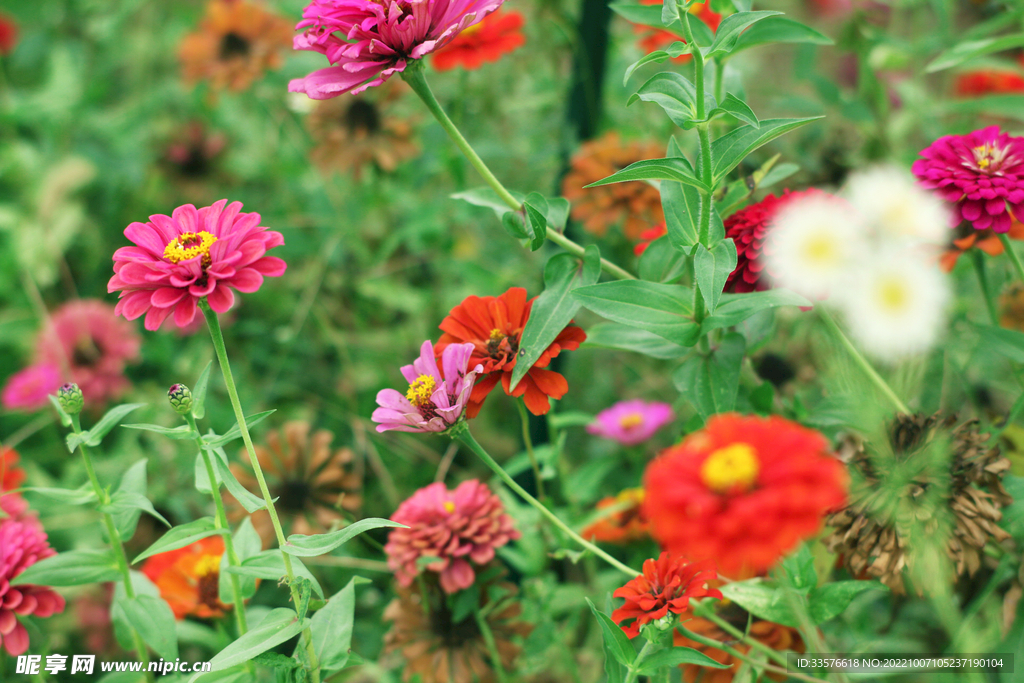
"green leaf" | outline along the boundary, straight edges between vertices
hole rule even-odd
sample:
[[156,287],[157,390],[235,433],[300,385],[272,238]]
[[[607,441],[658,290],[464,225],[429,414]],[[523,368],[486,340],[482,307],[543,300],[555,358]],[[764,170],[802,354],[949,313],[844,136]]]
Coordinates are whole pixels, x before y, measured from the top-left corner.
[[631,667],[636,659],[637,654],[630,640],[618,625],[613,622],[607,615],[599,611],[589,598],[586,598],[587,603],[600,624],[605,645],[616,661],[627,667]]
[[925,73],[932,73],[954,67],[981,56],[1015,48],[1024,47],[1024,33],[1012,34],[962,42],[954,46],[929,63],[925,69]]
[[194,438],[199,435],[192,430],[190,426],[186,424],[171,428],[154,424],[135,423],[122,425],[123,428],[148,431],[162,435],[177,440]]
[[[504,215],[512,210],[502,199],[498,197],[494,190],[488,187],[481,187],[470,190],[456,193],[449,196],[453,199],[461,200],[476,206],[492,209],[500,221]],[[518,202],[522,203],[525,198],[522,194],[511,190],[510,193]]]
[[998,116],[1013,119],[1017,121],[1024,121],[1024,95],[1016,94],[996,94],[957,100],[937,102],[935,104],[937,114],[982,115]]
[[[694,186],[675,182],[661,182],[660,187],[661,201],[669,239],[676,249],[687,251],[699,241],[698,228],[698,219],[702,196]],[[667,157],[681,159],[686,165],[690,174],[694,173],[673,137],[668,146]]]
[[175,660],[178,656],[178,646],[175,625],[175,617],[169,605],[163,599],[147,595],[139,595],[134,598],[125,597],[117,602],[128,622],[139,634],[145,643],[165,660]]
[[815,624],[820,624],[830,620],[845,611],[854,598],[868,590],[888,590],[887,586],[876,581],[851,580],[828,583],[812,590],[808,598],[809,602],[809,611],[811,618]]
[[[251,521],[251,517],[245,517],[233,536],[233,545],[240,562],[260,554],[262,550],[262,541]],[[234,598],[230,580],[231,573],[228,572],[229,560],[226,553],[222,556],[219,580],[219,590],[221,602],[225,604],[233,604]],[[256,592],[256,579],[250,576],[240,575],[239,579],[240,589],[243,599],[251,598]]]
[[[689,79],[675,72],[662,72],[653,76],[636,91],[627,102],[627,107],[639,100],[659,104],[675,124],[685,129],[690,129],[696,125],[696,90],[694,85]],[[705,94],[705,111],[711,111],[717,106],[712,95]]]
[[975,324],[974,326],[981,335],[981,345],[1003,356],[1017,364],[1024,364],[1024,333],[1011,329],[987,325]]
[[830,38],[814,29],[799,22],[782,16],[772,16],[750,27],[739,36],[730,54],[731,57],[746,49],[761,45],[775,43],[797,43],[823,45],[831,45],[835,42]]
[[718,347],[707,356],[698,354],[686,360],[673,375],[673,383],[691,402],[697,411],[705,420],[712,415],[734,410],[738,393],[741,364],[745,350],[745,340],[741,334],[733,332],[724,336]]
[[[147,488],[147,459],[141,459],[129,468],[122,477],[113,498],[119,500],[119,504],[111,510],[115,525],[123,538],[131,538],[134,534],[138,520],[143,510],[149,511],[141,499],[146,498]],[[156,514],[154,509],[150,514]]]
[[677,0],[664,0],[662,10],[662,15],[661,20],[664,25],[669,26],[676,22],[681,20],[679,9],[677,2]]
[[311,621],[312,642],[321,666],[326,672],[344,669],[349,660],[354,621],[355,595],[356,584],[368,582],[361,577],[353,577],[346,586],[329,600],[326,606],[316,612]]
[[69,505],[81,505],[91,503],[96,501],[96,496],[90,484],[86,484],[76,490],[57,488],[33,487],[27,487],[21,490],[27,492],[32,492]]
[[727,239],[717,243],[712,250],[708,250],[703,244],[698,245],[694,257],[694,271],[696,282],[704,298],[709,313],[713,314],[722,295],[728,277],[735,270],[738,256],[733,240]]
[[713,174],[716,184],[725,177],[747,156],[762,146],[793,130],[823,117],[818,116],[798,119],[770,119],[761,121],[759,127],[745,126],[730,132],[712,142]]
[[58,414],[59,419],[63,427],[72,427],[72,422],[71,417],[66,412],[60,404],[56,396],[54,395],[48,395],[47,397]]
[[136,564],[156,554],[182,548],[207,537],[226,534],[227,530],[217,529],[214,517],[204,517],[188,523],[173,527],[148,548],[134,559],[132,564]]
[[679,54],[673,54],[668,50],[655,50],[645,55],[631,65],[626,69],[623,81],[623,87],[627,84],[631,76],[635,73],[637,69],[650,63],[661,63],[669,59],[677,57],[684,53],[689,52],[689,49],[684,42],[679,41],[670,46],[673,50],[679,50]]
[[[684,647],[673,647],[655,653],[645,658],[637,673],[649,676],[664,668],[674,667],[686,664],[722,669],[729,668],[732,664],[722,664],[695,649]],[[686,626],[685,621],[682,626]]]
[[146,404],[140,403],[133,404],[125,404],[117,406],[111,409],[88,431],[88,436],[84,443],[89,446],[98,446],[102,441],[102,439],[130,413]]
[[[218,653],[210,662],[212,671],[219,671],[251,660],[258,655],[269,650],[301,633],[310,620],[299,621],[295,612],[287,608],[278,608],[271,611],[256,628],[250,630]],[[196,681],[201,674],[196,674],[190,679],[190,683]]]
[[667,341],[660,336],[637,328],[615,323],[602,323],[590,327],[587,331],[587,339],[582,346],[587,347],[610,348],[634,352],[660,359],[670,359],[681,358],[689,352],[687,348]]
[[650,243],[641,256],[639,264],[639,271],[640,279],[653,282],[666,283],[675,281],[685,272],[688,260],[686,252],[677,249],[671,242],[669,237],[664,236]]
[[[248,576],[262,579],[278,581],[287,575],[281,551],[276,548],[261,552],[254,556],[242,561],[242,565],[238,567],[228,567],[226,571],[242,576]],[[312,583],[313,589],[321,598],[325,597],[318,581],[299,559],[295,558],[292,562],[294,574],[307,579]]]
[[783,593],[782,589],[767,584],[763,579],[755,578],[750,580],[735,582],[722,586],[720,590],[725,598],[731,600],[749,612],[763,619],[788,626],[797,627],[799,624]]
[[[239,482],[227,464],[227,458],[222,449],[213,449],[217,454],[213,462],[218,477],[232,495],[250,514],[266,507],[266,500],[252,493]],[[277,498],[271,499],[276,502]]]
[[600,254],[596,245],[589,245],[582,261],[567,253],[556,254],[549,259],[545,267],[544,275],[545,289],[534,302],[526,325],[522,333],[514,370],[511,378],[510,391],[514,389],[554,340],[571,321],[580,307],[579,301],[570,296],[573,289],[598,283],[601,274]]
[[[204,436],[203,440],[209,447],[218,447],[223,446],[237,438],[241,438],[241,431],[237,422],[229,431],[222,436],[210,435]],[[245,416],[244,419],[247,428],[251,428],[264,420],[276,411],[272,409],[249,416]]]
[[712,109],[708,115],[709,119],[721,114],[728,114],[743,122],[755,127],[759,127],[759,121],[752,109],[744,102],[731,93],[728,93],[722,103]]
[[729,16],[722,20],[715,34],[714,41],[704,59],[710,59],[716,56],[729,54],[734,48],[742,32],[750,26],[769,17],[780,15],[783,12],[773,11],[752,11],[748,12],[738,12]]
[[596,187],[614,183],[642,180],[671,180],[695,187],[706,192],[709,188],[694,175],[691,165],[685,158],[665,158],[639,161],[632,164],[601,180],[586,186],[586,188]]
[[373,518],[367,518],[358,521],[344,528],[330,533],[311,535],[294,534],[289,536],[282,550],[292,556],[305,557],[313,557],[330,553],[354,537],[369,530],[380,528],[406,528],[405,525],[387,519]]
[[120,579],[120,573],[112,550],[86,550],[82,549],[64,552],[41,560],[30,566],[12,580],[11,584],[35,584],[49,586],[72,586],[116,580]]
[[212,365],[212,359],[204,368],[192,389],[193,402],[191,411],[194,419],[202,419],[205,415],[205,403],[207,395],[210,373]]
[[769,308],[789,305],[810,307],[811,303],[804,298],[792,292],[780,289],[772,289],[766,291],[758,292],[723,294],[714,314],[704,320],[702,328],[705,332],[714,329],[736,325],[758,312]]
[[794,588],[800,591],[809,591],[817,585],[817,574],[814,564],[814,558],[807,544],[802,544],[797,552],[793,553],[786,557],[781,566],[782,570]]
[[109,513],[114,517],[115,521],[119,523],[119,532],[123,532],[126,537],[131,535],[134,531],[134,524],[137,519],[137,513],[145,512],[164,523],[168,528],[172,525],[155,509],[151,501],[144,495],[131,491],[119,491],[112,496],[110,504],[99,507],[101,512]]
[[692,346],[698,338],[699,326],[694,323],[692,305],[693,294],[691,289],[678,285],[660,284],[636,280],[611,282],[577,288],[572,293],[586,308],[612,321],[638,328],[658,335],[671,342],[684,346]]

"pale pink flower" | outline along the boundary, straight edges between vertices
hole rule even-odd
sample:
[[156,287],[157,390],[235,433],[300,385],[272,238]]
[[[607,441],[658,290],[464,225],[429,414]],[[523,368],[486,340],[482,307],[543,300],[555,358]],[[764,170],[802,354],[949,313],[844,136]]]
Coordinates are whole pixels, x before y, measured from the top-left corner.
[[[468,480],[451,492],[441,481],[422,488],[401,504],[391,519],[408,527],[392,529],[385,550],[388,556],[388,563],[400,585],[408,587],[424,567],[440,574],[440,585],[446,593],[453,593],[471,586],[476,578],[472,564],[482,565],[494,559],[496,549],[521,536],[514,527],[512,518],[506,514],[499,498],[484,484],[476,480]],[[436,562],[424,563],[421,558],[437,558]]]
[[126,364],[138,361],[141,340],[133,325],[118,318],[113,306],[95,299],[72,300],[56,310],[37,338],[37,362],[68,369],[71,376],[64,379],[78,384],[82,391],[86,405],[97,406],[118,398],[131,386],[124,374]]
[[65,599],[49,587],[33,585],[11,585],[11,581],[26,569],[40,560],[55,554],[48,544],[46,533],[34,518],[18,520],[7,518],[0,521],[0,641],[7,652],[12,656],[20,655],[29,648],[29,636],[27,630],[18,620],[18,616],[32,616],[44,618],[63,611],[65,607]]
[[218,313],[225,313],[234,303],[233,290],[248,293],[258,291],[265,277],[283,275],[287,264],[280,258],[265,256],[267,251],[284,243],[283,236],[260,225],[261,217],[256,213],[241,213],[241,202],[227,203],[226,199],[200,209],[190,204],[176,208],[171,215],[152,215],[147,223],[134,222],[123,232],[136,246],[122,247],[113,255],[115,275],[108,282],[108,292],[121,291],[116,312],[131,321],[145,314],[145,329],[154,331],[172,314],[177,327],[186,327],[195,319],[198,301],[205,297],[212,309]]
[[391,430],[411,432],[443,432],[459,422],[463,415],[477,375],[483,368],[479,364],[471,371],[466,371],[475,347],[472,343],[448,345],[442,354],[443,376],[436,361],[432,343],[428,340],[422,344],[420,357],[412,364],[401,367],[401,372],[410,385],[405,395],[393,389],[382,389],[377,396],[378,407],[372,415],[372,421],[379,423],[376,429],[380,432]]
[[394,74],[405,70],[410,60],[418,60],[448,44],[461,32],[478,23],[501,6],[504,0],[314,0],[303,11],[303,20],[295,27],[306,31],[294,39],[294,49],[318,52],[326,56],[331,66],[290,82],[288,91],[305,93],[312,99],[327,99],[349,92],[355,94],[381,84]]
[[55,392],[62,382],[59,369],[54,365],[46,363],[29,366],[11,376],[4,387],[0,396],[0,402],[5,410],[20,410],[31,412],[38,410],[48,404],[48,395]]
[[635,445],[650,439],[656,431],[673,420],[675,416],[672,407],[666,403],[654,402],[647,402],[639,399],[619,402],[598,414],[594,422],[586,427],[589,433],[613,440],[625,445]]

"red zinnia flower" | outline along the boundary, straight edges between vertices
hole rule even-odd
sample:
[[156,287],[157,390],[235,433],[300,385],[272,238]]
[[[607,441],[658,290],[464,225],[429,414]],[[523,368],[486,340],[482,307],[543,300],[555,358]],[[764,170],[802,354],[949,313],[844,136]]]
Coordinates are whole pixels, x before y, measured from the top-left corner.
[[734,413],[712,416],[705,428],[665,451],[646,468],[644,482],[646,497],[643,510],[650,521],[652,535],[668,550],[692,558],[713,560],[726,574],[737,574],[744,570],[765,571],[784,555],[821,528],[824,514],[845,504],[848,476],[841,462],[829,454],[828,442],[821,434],[780,417],[743,416]]
[[667,227],[664,222],[642,232],[639,237],[640,241],[634,248],[635,255],[640,256],[644,253],[651,243],[664,236],[667,235]]
[[977,97],[989,94],[1014,93],[1024,93],[1024,77],[1014,71],[980,70],[963,73],[958,76],[955,85],[955,91],[957,95],[967,97]]
[[[677,41],[686,42],[683,37],[664,29],[635,25],[634,30],[640,37],[638,44],[645,54],[659,50]],[[717,31],[723,16],[711,10],[709,3],[694,3],[689,10],[690,14],[707,24],[712,31]],[[663,0],[640,0],[641,5],[663,5]],[[682,63],[692,59],[691,55],[685,54],[671,61]]]
[[505,12],[498,10],[479,23],[469,27],[460,34],[449,44],[433,53],[432,63],[438,71],[446,71],[460,65],[467,70],[474,70],[480,68],[484,62],[498,61],[504,54],[512,52],[525,44],[525,38],[521,32],[524,22],[522,15],[517,12]]
[[568,390],[568,383],[560,373],[545,369],[562,350],[575,350],[587,337],[581,328],[570,324],[562,330],[519,383],[514,391],[510,390],[511,376],[516,363],[521,335],[526,325],[534,299],[527,300],[527,291],[520,287],[514,287],[498,297],[484,297],[470,296],[452,310],[439,326],[444,333],[435,347],[435,354],[440,356],[449,344],[473,342],[475,349],[468,366],[483,365],[482,379],[475,385],[467,407],[467,414],[470,419],[478,414],[484,400],[500,380],[506,394],[516,397],[522,396],[526,407],[535,415],[545,415],[550,409],[549,398],[560,399]]
[[[642,574],[614,591],[613,597],[625,598],[625,604],[612,612],[611,619],[617,623],[630,638],[636,637],[644,625],[658,620],[670,613],[678,616],[688,610],[691,597],[697,599],[706,597],[721,598],[722,594],[716,589],[706,587],[707,582],[718,579],[713,562],[707,561],[691,564],[681,557],[663,551],[657,560],[649,559],[644,562]],[[635,620],[627,626],[621,622]]]
[[158,588],[161,596],[171,607],[177,620],[190,615],[202,618],[220,617],[227,608],[219,600],[219,575],[221,560],[225,550],[224,540],[219,536],[211,536],[179,549],[157,554],[147,559],[141,570]]

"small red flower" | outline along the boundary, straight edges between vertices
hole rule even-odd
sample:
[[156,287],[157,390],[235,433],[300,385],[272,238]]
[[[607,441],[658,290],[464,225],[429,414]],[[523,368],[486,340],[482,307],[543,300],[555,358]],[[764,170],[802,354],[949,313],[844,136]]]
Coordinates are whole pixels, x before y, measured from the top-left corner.
[[954,90],[957,95],[964,97],[978,97],[990,94],[1003,94],[1024,93],[1024,78],[1019,73],[1011,71],[989,70],[980,70],[963,73],[957,77]]
[[549,398],[561,399],[568,390],[568,383],[560,373],[545,369],[562,350],[575,350],[587,337],[581,328],[570,324],[560,332],[516,387],[514,391],[510,390],[512,373],[516,363],[521,336],[527,322],[534,299],[528,300],[525,288],[514,287],[498,297],[484,297],[470,296],[452,310],[439,326],[444,333],[433,350],[439,358],[446,347],[454,343],[473,343],[475,348],[469,362],[469,368],[481,364],[483,369],[470,397],[467,412],[469,419],[476,416],[488,394],[500,381],[507,395],[522,397],[527,408],[535,415],[545,415],[550,409]]
[[[706,584],[718,578],[713,563],[709,561],[689,563],[681,557],[663,551],[657,560],[649,559],[644,562],[642,574],[614,591],[613,596],[626,599],[625,604],[612,612],[611,619],[620,625],[626,635],[633,638],[639,635],[641,627],[664,617],[668,614],[680,615],[688,610],[690,599],[697,599],[706,597],[721,598],[722,594],[716,589],[708,588]],[[631,620],[631,624],[626,625],[622,623]]]
[[21,486],[26,476],[24,470],[17,465],[21,457],[14,449],[0,446],[0,511],[12,518],[21,518],[27,510],[27,503],[19,492],[10,493]]
[[12,17],[4,13],[0,12],[0,55],[8,55],[13,51],[18,41],[18,26]]
[[664,222],[642,232],[639,237],[640,241],[634,248],[635,255],[640,256],[644,253],[651,243],[663,236],[667,235],[667,228]]
[[449,44],[433,53],[432,64],[439,71],[446,71],[461,66],[469,71],[480,68],[484,63],[497,61],[504,55],[512,52],[525,44],[525,38],[521,30],[524,24],[523,16],[517,12],[506,12],[498,10],[479,23],[469,27],[461,33]]

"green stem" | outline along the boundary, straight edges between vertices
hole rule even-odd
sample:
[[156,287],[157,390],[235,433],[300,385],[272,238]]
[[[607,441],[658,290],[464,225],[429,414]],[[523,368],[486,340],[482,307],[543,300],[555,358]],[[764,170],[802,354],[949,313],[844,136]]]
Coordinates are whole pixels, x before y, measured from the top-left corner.
[[483,638],[489,654],[498,683],[505,683],[507,679],[502,663],[500,653],[498,649],[491,629],[484,615],[476,608],[474,615],[477,624]]
[[1023,283],[1024,281],[1024,264],[1014,249],[1010,240],[1006,233],[998,233],[999,238],[1003,245],[1005,251],[1012,261],[1018,276]]
[[[511,194],[478,155],[444,111],[426,80],[422,60],[413,60],[402,74],[403,78],[420,98],[454,143],[497,195],[511,210],[518,211],[523,208],[523,204]],[[584,247],[567,238],[557,230],[549,228],[546,232],[547,238],[573,255],[583,258],[585,251]],[[608,274],[619,279],[636,279],[633,275],[616,265],[602,258],[601,266]]]
[[906,405],[856,348],[824,307],[819,305],[817,309],[821,318],[847,351],[853,360],[876,386],[893,404],[900,413],[911,415],[910,410]]
[[553,524],[583,547],[589,550],[612,566],[633,578],[641,574],[640,573],[616,559],[592,543],[581,537],[556,515],[521,487],[487,452],[473,437],[467,427],[458,437],[461,441],[482,459],[502,480],[505,484],[528,502]]
[[982,253],[977,249],[972,249],[970,255],[979,283],[980,288],[988,310],[992,325],[999,326],[999,318],[996,305],[993,299],[990,284],[988,280]]
[[[283,548],[286,543],[284,532],[263,472],[255,451],[242,409],[236,386],[234,382],[218,317],[204,298],[199,300],[199,307],[203,312],[210,331],[212,340],[225,384],[247,453],[266,505],[279,547]],[[319,664],[311,636],[311,630],[307,627],[302,633],[310,666],[312,683],[320,683],[320,673]],[[282,551],[282,556],[293,604],[297,614],[300,607],[301,600],[290,556]]]
[[[241,567],[241,562],[237,554],[231,534],[230,526],[221,494],[220,489],[219,479],[216,475],[209,453],[205,448],[195,420],[191,413],[186,413],[184,418],[194,432],[196,444],[204,463],[216,510],[215,521],[215,528],[228,531],[223,536],[229,567]],[[229,581],[232,592],[236,621],[240,635],[245,634],[248,630],[244,604],[240,583],[239,576],[229,571]]]
[[[135,600],[136,596],[132,582],[130,568],[124,548],[122,539],[111,514],[101,510],[101,515],[119,569],[127,598]],[[78,447],[95,494],[101,508],[105,507],[110,504],[111,498],[107,492],[101,485],[95,471],[89,452],[84,443],[80,443]],[[133,643],[141,662],[148,668],[149,660],[148,649],[135,627],[131,628]],[[71,416],[73,432],[77,435],[82,433],[79,416],[76,414]],[[147,672],[147,680],[153,681],[152,675]]]
[[709,605],[702,603],[693,609],[693,614],[714,623],[717,627],[737,639],[764,653],[768,657],[782,666],[786,666],[786,659],[782,654],[741,631],[728,622],[717,615]]
[[687,638],[712,648],[720,650],[739,660],[768,671],[786,675],[786,676],[811,683],[829,683],[828,681],[798,672],[788,671],[787,668],[757,661],[720,641],[693,632],[680,625],[678,630]]
[[653,641],[648,639],[645,643],[637,657],[630,666],[624,683],[635,683],[639,675],[639,670],[643,662],[646,658],[658,646]]
[[522,434],[527,454],[529,458],[533,472],[538,492],[538,498],[542,500],[545,498],[544,486],[538,461],[535,454],[529,430],[529,417],[523,401],[515,401],[520,414],[522,429]]

